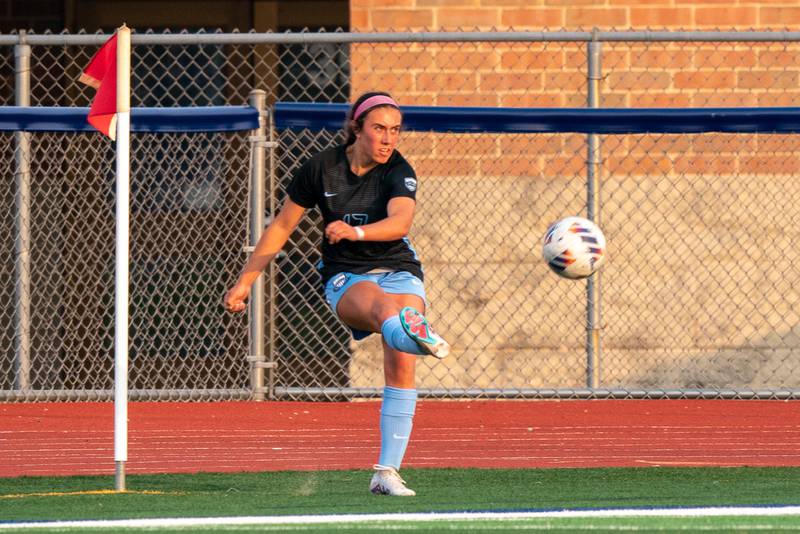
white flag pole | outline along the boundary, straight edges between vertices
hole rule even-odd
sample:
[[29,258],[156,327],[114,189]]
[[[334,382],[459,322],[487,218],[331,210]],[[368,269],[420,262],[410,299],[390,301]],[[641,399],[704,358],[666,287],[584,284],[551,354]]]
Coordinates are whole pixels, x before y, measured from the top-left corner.
[[128,307],[129,263],[130,145],[130,29],[124,25],[117,30],[116,113],[116,252],[115,299],[115,346],[114,407],[115,490],[125,492],[125,464],[127,460],[128,436],[128,334],[129,312]]

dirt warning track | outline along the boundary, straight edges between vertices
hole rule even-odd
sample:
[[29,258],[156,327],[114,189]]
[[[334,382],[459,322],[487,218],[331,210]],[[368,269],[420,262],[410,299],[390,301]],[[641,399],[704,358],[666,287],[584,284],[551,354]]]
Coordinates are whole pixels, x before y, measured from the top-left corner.
[[[800,404],[795,401],[676,400],[475,401],[467,402],[420,400],[404,467],[554,468],[559,467],[672,466],[800,466]],[[129,450],[126,471],[131,474],[293,470],[368,469],[377,460],[379,401],[343,403],[255,402],[188,403],[131,403],[129,407]],[[0,476],[114,474],[113,403],[9,403],[0,405]]]

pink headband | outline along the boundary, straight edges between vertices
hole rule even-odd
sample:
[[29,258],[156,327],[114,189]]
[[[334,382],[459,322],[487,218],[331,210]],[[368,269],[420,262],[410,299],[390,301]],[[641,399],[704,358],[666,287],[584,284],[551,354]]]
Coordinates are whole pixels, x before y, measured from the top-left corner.
[[368,98],[359,105],[354,112],[352,120],[356,120],[367,111],[374,107],[381,105],[391,105],[399,110],[399,106],[393,98],[383,95],[376,95]]

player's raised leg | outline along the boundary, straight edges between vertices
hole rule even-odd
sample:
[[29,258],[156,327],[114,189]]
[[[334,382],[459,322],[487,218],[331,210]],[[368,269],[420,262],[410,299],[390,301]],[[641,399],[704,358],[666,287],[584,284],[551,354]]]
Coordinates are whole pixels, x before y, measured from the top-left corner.
[[434,331],[423,314],[415,308],[411,306],[406,306],[401,310],[399,315],[402,326],[407,335],[416,342],[419,347],[426,353],[440,359],[447,357],[450,352],[450,345],[440,336]]

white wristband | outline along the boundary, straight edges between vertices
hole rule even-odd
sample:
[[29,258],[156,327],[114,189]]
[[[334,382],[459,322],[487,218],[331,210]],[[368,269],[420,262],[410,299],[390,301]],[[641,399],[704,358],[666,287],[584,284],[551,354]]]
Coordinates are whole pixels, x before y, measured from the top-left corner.
[[364,231],[360,226],[355,226],[354,229],[356,233],[357,237],[355,238],[359,241],[360,241],[364,240],[365,236],[365,232]]

